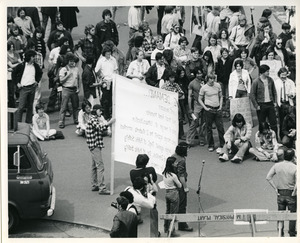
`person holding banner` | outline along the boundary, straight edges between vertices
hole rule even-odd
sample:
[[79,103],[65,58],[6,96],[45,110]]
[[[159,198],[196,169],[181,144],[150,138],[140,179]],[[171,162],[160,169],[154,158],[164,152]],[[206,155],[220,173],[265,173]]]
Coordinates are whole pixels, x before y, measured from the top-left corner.
[[116,119],[111,119],[107,124],[103,124],[101,118],[102,112],[102,108],[99,104],[95,104],[93,108],[92,115],[87,125],[86,129],[86,133],[87,143],[91,153],[92,159],[92,172],[91,177],[92,191],[99,191],[99,195],[109,195],[110,191],[106,187],[104,179],[104,165],[102,157],[102,152],[101,152],[104,147],[103,139],[103,135],[102,135],[115,120]]
[[224,129],[222,115],[222,107],[223,99],[221,85],[215,82],[216,76],[215,74],[208,74],[207,77],[208,79],[206,84],[200,89],[199,98],[199,102],[201,106],[205,109],[206,122],[207,132],[208,148],[209,152],[214,152],[214,141],[212,128],[212,124],[215,123],[218,131],[219,139],[220,144],[216,151],[219,155],[220,154],[225,143],[224,137]]
[[259,77],[254,80],[251,87],[250,96],[253,105],[257,111],[257,115],[259,123],[264,122],[268,119],[272,129],[277,135],[277,125],[276,114],[275,110],[277,103],[277,94],[275,86],[273,79],[269,77],[269,73],[270,67],[264,64],[259,67]]
[[250,124],[246,122],[242,114],[238,113],[236,113],[232,121],[232,125],[229,127],[224,136],[225,141],[225,145],[223,147],[223,153],[220,157],[219,155],[219,159],[222,163],[229,160],[229,151],[231,150],[234,155],[234,156],[231,160],[231,162],[236,163],[240,163],[243,161],[244,155],[248,152],[251,145],[250,141],[252,130],[252,128]]

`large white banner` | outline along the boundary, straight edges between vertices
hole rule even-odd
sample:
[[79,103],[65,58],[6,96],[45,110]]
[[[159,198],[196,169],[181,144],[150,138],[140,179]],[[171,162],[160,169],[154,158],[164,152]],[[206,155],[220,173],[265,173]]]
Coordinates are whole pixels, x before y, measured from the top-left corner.
[[178,142],[178,94],[144,84],[135,83],[131,80],[116,74],[115,87],[115,119],[116,117],[114,136],[114,151],[115,161],[123,162],[134,165],[138,154],[147,154],[150,159],[148,166],[153,166],[159,174],[163,171],[167,157],[171,156],[174,152]]

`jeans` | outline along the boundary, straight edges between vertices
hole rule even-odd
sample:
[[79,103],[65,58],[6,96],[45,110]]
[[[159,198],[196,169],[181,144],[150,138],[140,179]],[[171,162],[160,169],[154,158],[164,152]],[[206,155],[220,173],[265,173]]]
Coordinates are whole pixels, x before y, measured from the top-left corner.
[[[290,212],[296,212],[297,210],[297,200],[296,196],[280,195],[278,195],[277,199],[278,209],[280,211],[285,211],[287,207],[289,211],[290,209]],[[289,221],[289,235],[291,236],[295,236],[296,234],[296,221]],[[282,230],[283,232],[283,227]],[[278,193],[280,194],[280,192]]]
[[[165,194],[166,204],[166,214],[174,214],[178,213],[179,207],[179,193],[177,189],[172,189],[170,190],[166,190],[166,196]],[[170,220],[165,220],[164,223],[164,229],[166,233],[169,230]]]
[[62,102],[60,111],[59,115],[60,123],[64,124],[65,120],[65,114],[67,110],[68,106],[68,102],[70,98],[71,100],[73,111],[73,117],[74,123],[77,122],[78,122],[78,111],[79,103],[78,92],[77,94],[76,90],[72,90],[68,88],[64,88],[63,86],[62,93]]
[[15,108],[16,107],[15,102],[15,97],[14,99],[15,91],[15,85],[13,81],[11,80],[7,80],[7,89],[8,95],[7,93],[8,101],[8,107],[13,108]]
[[22,119],[24,108],[27,107],[26,118],[25,122],[30,124],[32,123],[33,109],[33,104],[35,96],[36,85],[32,85],[34,86],[26,87],[23,86],[20,91],[19,101],[18,114],[18,122],[22,122]]
[[[182,186],[179,190],[179,208],[178,213],[181,214],[186,214],[187,200],[187,193],[185,192],[183,187]],[[188,227],[187,223],[185,222],[179,222],[178,225],[178,229],[183,229]]]
[[92,166],[91,181],[92,187],[97,186],[99,187],[99,191],[106,189],[106,185],[104,181],[104,165],[102,157],[101,149],[98,147],[97,147],[92,150],[91,149],[92,159]]
[[[232,142],[231,147],[231,149],[233,153],[237,157],[243,160],[245,154],[249,151],[250,145],[249,141],[244,141],[246,142],[241,142],[237,145],[234,144],[234,142]],[[226,143],[223,147],[223,153],[227,154],[228,156],[229,152],[228,149],[226,145]]]
[[221,82],[217,82],[221,85],[223,98],[223,105],[222,110],[228,112],[229,112],[229,97],[228,84],[224,84]]
[[191,123],[188,130],[187,135],[186,142],[189,144],[194,144],[195,141],[194,140],[196,134],[198,133],[197,129],[199,126],[199,137],[200,143],[206,143],[205,134],[206,136],[206,126],[204,114],[204,110],[200,105],[196,104],[195,103],[193,113],[196,117],[198,119],[192,119]]
[[265,122],[267,118],[270,124],[271,129],[277,134],[277,124],[276,113],[275,108],[273,102],[269,102],[265,103],[259,103],[260,107],[260,110],[257,110],[258,121],[261,122]]
[[224,138],[224,130],[222,116],[222,112],[215,109],[212,110],[206,111],[205,110],[206,121],[207,135],[208,147],[214,147],[214,141],[212,127],[214,121],[217,128],[219,139],[219,147],[223,147],[225,143]]

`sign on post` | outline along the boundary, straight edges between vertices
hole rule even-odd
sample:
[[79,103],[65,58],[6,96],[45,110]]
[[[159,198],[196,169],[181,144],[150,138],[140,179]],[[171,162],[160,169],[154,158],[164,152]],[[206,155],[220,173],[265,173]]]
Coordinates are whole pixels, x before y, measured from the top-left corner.
[[178,142],[178,94],[144,84],[135,83],[131,80],[121,76],[117,75],[115,80],[116,84],[115,89],[115,116],[116,120],[115,124],[114,153],[114,160],[117,161],[135,165],[135,161],[138,154],[146,154],[150,157],[149,166],[155,167],[157,174],[163,171],[167,157],[171,156],[174,152]]
[[251,111],[250,101],[249,97],[245,97],[241,98],[234,98],[230,100],[230,107],[231,121],[235,115],[235,114],[239,113],[242,114],[245,119],[245,121],[253,126],[253,123]]

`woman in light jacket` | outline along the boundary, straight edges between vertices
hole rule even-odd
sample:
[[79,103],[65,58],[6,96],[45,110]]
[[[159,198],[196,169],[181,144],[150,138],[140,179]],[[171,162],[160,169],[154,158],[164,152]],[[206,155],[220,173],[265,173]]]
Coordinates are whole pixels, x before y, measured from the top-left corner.
[[234,65],[235,66],[235,70],[230,74],[228,88],[229,95],[229,99],[234,98],[240,98],[249,96],[249,95],[251,88],[251,80],[249,74],[247,70],[243,69],[243,61],[241,60],[237,60]]

